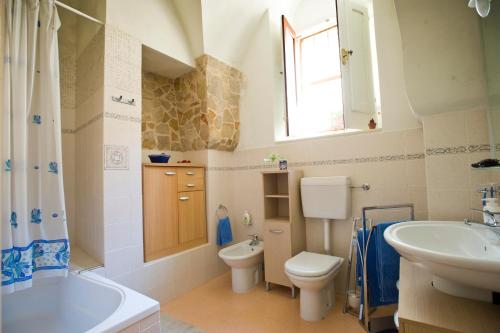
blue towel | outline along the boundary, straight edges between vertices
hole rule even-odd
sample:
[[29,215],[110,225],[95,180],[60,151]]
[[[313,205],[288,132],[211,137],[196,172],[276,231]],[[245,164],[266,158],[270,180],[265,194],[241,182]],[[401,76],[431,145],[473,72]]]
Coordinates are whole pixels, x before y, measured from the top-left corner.
[[221,246],[225,245],[233,241],[231,227],[229,217],[226,216],[226,217],[219,219],[217,231],[217,245]]
[[388,223],[382,223],[376,226],[377,233],[376,234],[377,264],[378,282],[380,290],[380,301],[384,304],[393,304],[398,302],[398,291],[395,283],[399,280],[400,256],[385,240],[383,233],[389,226],[399,222],[390,222]]
[[[385,240],[383,234],[386,228],[391,225],[399,222],[380,223],[374,227],[368,248],[367,257],[368,293],[371,307],[377,307],[375,306],[394,304],[398,302],[398,291],[396,287],[396,283],[399,278],[399,255]],[[356,281],[363,289],[363,274],[361,261],[361,257],[358,252],[356,267]],[[358,241],[361,247],[362,241],[362,230],[358,230]],[[368,239],[368,230],[365,238]]]

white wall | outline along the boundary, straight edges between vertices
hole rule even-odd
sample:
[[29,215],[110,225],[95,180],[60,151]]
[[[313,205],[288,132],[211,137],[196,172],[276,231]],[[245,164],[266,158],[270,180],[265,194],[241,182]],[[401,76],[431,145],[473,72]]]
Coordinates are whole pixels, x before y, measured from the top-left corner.
[[[215,243],[216,222],[214,213],[216,205],[226,200],[220,197],[230,195],[217,185],[223,183],[223,177],[215,177],[210,174],[207,175],[208,244],[169,257],[146,263],[143,260],[142,168],[141,127],[141,41],[115,27],[106,26],[106,48],[105,63],[103,139],[104,145],[125,147],[127,151],[126,156],[130,166],[125,170],[116,170],[106,167],[98,171],[103,175],[104,229],[104,273],[107,277],[150,296],[164,303],[224,272],[227,268],[217,256],[217,247]],[[207,150],[197,152],[187,152],[175,156],[206,164],[209,160]],[[127,98],[133,98],[137,101],[134,107],[111,101],[111,95],[122,95]]]
[[[275,79],[277,74],[273,62],[272,41],[269,37],[271,28],[270,23],[269,10],[262,16],[252,39],[249,40],[248,50],[244,58],[240,68],[244,76],[244,80],[240,104],[240,122],[241,126],[240,137],[240,142],[237,148],[238,150],[245,149],[249,147],[260,147],[265,146],[274,141],[273,100],[276,96],[273,93],[277,90],[275,86]],[[278,74],[278,79],[283,79],[283,76]],[[256,135],[257,128],[260,132]]]
[[[143,264],[141,172],[140,107],[140,49],[141,41],[113,27],[106,31],[106,78],[104,96],[104,144],[127,146],[129,152],[130,170],[104,170],[105,267],[107,276],[164,302],[227,270],[227,268],[217,256],[218,247],[214,244],[216,225],[215,209],[220,202],[229,208],[236,241],[246,238],[249,233],[262,234],[263,216],[262,184],[261,180],[262,160],[270,151],[280,153],[310,176],[343,175],[351,177],[354,184],[370,183],[373,189],[368,192],[353,190],[352,216],[359,216],[362,206],[411,202],[415,204],[418,219],[426,219],[428,215],[428,204],[450,203],[438,216],[444,218],[455,218],[453,211],[456,207],[453,200],[443,201],[439,196],[445,193],[441,187],[433,187],[439,195],[431,200],[427,192],[426,157],[425,148],[439,148],[448,142],[447,134],[455,133],[449,123],[438,120],[434,132],[444,139],[432,146],[432,139],[424,140],[423,132],[409,105],[404,86],[404,81],[401,42],[393,0],[376,0],[374,8],[381,83],[382,110],[384,125],[383,131],[274,144],[274,112],[284,99],[276,85],[282,80],[280,73],[281,60],[279,30],[279,10],[273,9],[253,12],[259,13],[248,38],[243,41],[248,45],[244,50],[228,50],[241,46],[240,41],[230,36],[226,40],[221,21],[230,13],[225,11],[228,2],[204,0],[204,17],[209,19],[204,31],[209,33],[215,56],[228,63],[240,59],[239,64],[245,75],[244,94],[241,101],[241,145],[235,153],[212,151],[184,152],[182,157],[207,165],[207,207],[209,244],[192,250],[147,264]],[[335,221],[332,232],[333,254],[346,258],[350,233],[350,221]],[[308,221],[307,232],[307,249],[321,252],[323,235],[320,222]],[[472,136],[466,142],[480,142],[482,137],[473,138],[477,130],[484,128],[484,119],[473,118],[482,114],[475,113],[460,120],[464,132]],[[121,94],[137,99],[137,107],[133,108],[110,102],[110,94]],[[449,159],[448,171],[463,170],[467,155]],[[241,225],[241,214],[248,209],[254,216],[254,225],[249,227]],[[484,177],[467,173],[464,178],[469,179],[466,186],[480,182]],[[441,155],[434,157],[430,171],[440,170]],[[345,282],[345,276],[343,271],[337,278],[339,292]],[[446,185],[455,180],[439,176],[433,179]],[[467,199],[473,200],[473,191],[467,186]],[[459,201],[463,213],[467,203],[466,199]],[[462,162],[460,169],[451,164],[457,161]],[[479,125],[466,128],[468,122]],[[385,220],[398,217],[384,215]],[[233,16],[227,22],[236,22]],[[259,0],[260,6],[266,1]]]
[[[77,41],[77,55],[80,55],[91,41],[102,26],[101,25],[76,16],[76,14],[72,13],[68,15],[74,16],[77,20],[77,33],[76,37]],[[69,4],[73,7],[105,23],[106,15],[106,1],[98,0],[73,0],[73,2]],[[61,11],[66,11],[62,9]]]
[[204,53],[203,42],[203,28],[201,0],[173,0],[174,5],[181,20],[185,32],[188,38],[190,44],[192,56],[196,58],[200,56]]
[[104,262],[104,242],[103,203],[103,176],[102,172],[103,160],[103,121],[102,117],[103,111],[104,59],[105,50],[104,37],[104,28],[103,26],[77,58],[75,139],[76,155],[75,163],[76,193],[76,244],[81,249],[99,262]]
[[242,0],[231,1],[209,0],[203,0],[202,5],[203,25],[204,47],[206,53],[230,65],[239,69],[243,55],[246,50],[246,45],[252,37],[254,28],[258,23],[260,18],[259,14],[263,13],[265,8],[262,4],[269,0],[241,1]]
[[336,8],[335,1],[329,0],[316,0],[312,1],[304,0],[299,3],[299,4],[295,10],[293,16],[289,18],[291,21],[293,27],[298,34],[303,30],[311,28],[319,23],[321,23],[328,19],[336,19]]
[[[284,92],[282,70],[281,29],[280,16],[283,12],[282,8],[271,8],[269,12],[269,24],[262,19],[255,30],[255,36],[243,58],[241,68],[245,78],[240,115],[241,121],[241,135],[238,150],[275,146],[275,128],[283,125],[284,101]],[[401,41],[396,13],[393,0],[376,0],[374,4],[375,28],[379,68],[382,120],[383,118],[383,131],[395,131],[422,127],[414,114],[408,100],[405,87]],[[266,48],[271,44],[271,59],[267,58],[266,52],[261,49]],[[259,129],[259,134],[255,136],[255,129]]]
[[178,13],[173,1],[169,0],[150,0],[146,1],[126,0],[107,0],[106,23],[117,28],[139,40],[145,45],[176,59],[189,65],[194,66],[194,57],[191,45],[186,31],[181,21]]
[[439,113],[469,109],[480,105],[484,106],[486,101],[485,90],[484,65],[479,22],[479,16],[462,1],[450,0],[435,1],[431,0],[395,0],[403,42],[404,64],[408,94],[415,112],[421,115],[429,115]]
[[402,47],[397,15],[393,0],[377,0],[373,2],[375,26],[377,57],[379,69],[379,73],[382,117],[384,131],[392,131],[402,129],[420,128],[421,124],[417,118],[408,99],[405,83],[405,75],[403,65],[403,58]]
[[76,141],[75,128],[76,106],[76,90],[77,44],[76,40],[77,26],[77,16],[67,11],[59,11],[59,17],[61,21],[61,27],[58,33],[60,79],[61,107],[62,145],[62,151],[64,178],[64,189],[68,230],[69,238],[73,246],[76,245],[76,177],[76,158],[75,147]]

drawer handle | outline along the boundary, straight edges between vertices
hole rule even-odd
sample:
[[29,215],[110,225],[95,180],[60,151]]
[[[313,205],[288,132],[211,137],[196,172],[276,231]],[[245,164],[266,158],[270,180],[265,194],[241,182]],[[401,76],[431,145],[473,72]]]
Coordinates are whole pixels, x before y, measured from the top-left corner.
[[189,171],[185,173],[187,174],[185,175],[194,176],[195,174],[195,172]]
[[269,230],[271,233],[278,234],[282,234],[283,232],[283,230],[277,229],[271,229]]
[[176,172],[172,171],[169,171],[165,172],[165,175],[172,176],[172,175],[176,175]]
[[181,201],[185,201],[189,200],[189,197],[187,196],[183,196],[179,197],[180,202]]
[[195,187],[195,184],[189,183],[185,185],[188,187]]

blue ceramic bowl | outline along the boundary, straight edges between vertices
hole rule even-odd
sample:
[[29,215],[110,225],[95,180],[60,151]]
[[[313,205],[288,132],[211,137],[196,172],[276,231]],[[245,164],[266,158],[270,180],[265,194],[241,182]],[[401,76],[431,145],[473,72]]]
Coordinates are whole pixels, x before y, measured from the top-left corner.
[[149,158],[152,163],[168,163],[170,157],[171,156],[163,153],[161,154],[154,154],[148,155]]

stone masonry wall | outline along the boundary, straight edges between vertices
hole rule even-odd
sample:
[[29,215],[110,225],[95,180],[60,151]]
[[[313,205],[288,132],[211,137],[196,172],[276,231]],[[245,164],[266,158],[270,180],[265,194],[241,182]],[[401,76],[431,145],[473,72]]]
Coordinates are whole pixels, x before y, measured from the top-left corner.
[[180,135],[178,116],[178,110],[174,85],[174,80],[152,73],[143,71],[142,76],[142,147],[146,149],[152,149],[170,151],[170,150],[179,151],[183,150]]
[[204,55],[196,59],[196,69],[174,80],[151,73],[143,72],[142,95],[143,93],[142,142],[143,148],[165,151],[184,151],[210,149],[232,151],[237,147],[239,140],[239,108],[242,74],[236,69],[208,55]]

